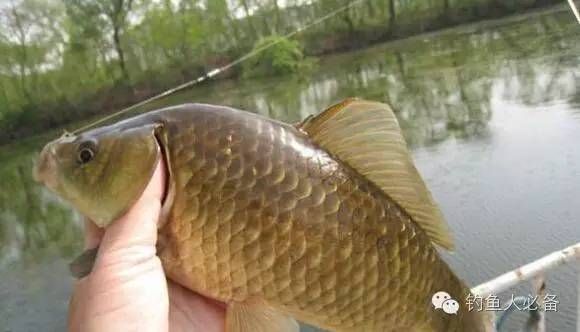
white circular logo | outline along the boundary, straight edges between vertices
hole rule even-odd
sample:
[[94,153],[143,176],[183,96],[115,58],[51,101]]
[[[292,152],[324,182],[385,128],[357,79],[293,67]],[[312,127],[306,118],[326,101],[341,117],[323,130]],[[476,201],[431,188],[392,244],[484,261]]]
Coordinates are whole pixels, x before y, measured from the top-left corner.
[[444,301],[451,299],[451,297],[448,293],[443,291],[439,291],[432,296],[432,303],[435,309],[442,309],[442,305]]
[[459,309],[459,304],[456,300],[452,299],[447,299],[449,300],[445,300],[442,304],[442,308],[445,313],[450,314],[457,314],[457,313]]

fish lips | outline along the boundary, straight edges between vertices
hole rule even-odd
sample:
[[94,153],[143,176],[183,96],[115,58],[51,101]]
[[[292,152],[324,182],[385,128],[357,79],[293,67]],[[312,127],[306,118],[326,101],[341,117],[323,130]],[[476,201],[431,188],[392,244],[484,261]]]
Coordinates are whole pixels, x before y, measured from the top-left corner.
[[55,141],[49,143],[44,147],[39,156],[37,160],[33,169],[33,179],[37,182],[44,184],[47,187],[53,189],[57,186],[57,164],[55,146]]

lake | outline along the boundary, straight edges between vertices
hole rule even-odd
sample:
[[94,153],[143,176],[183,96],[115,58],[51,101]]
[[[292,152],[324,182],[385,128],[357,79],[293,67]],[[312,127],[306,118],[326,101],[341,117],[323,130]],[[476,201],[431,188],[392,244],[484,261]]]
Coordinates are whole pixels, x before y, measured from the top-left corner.
[[[443,255],[456,272],[472,286],[554,251],[580,241],[580,28],[566,7],[552,10],[490,22],[481,23],[375,46],[369,49],[322,58],[311,71],[299,76],[240,81],[230,80],[204,85],[165,100],[166,105],[187,102],[205,102],[228,105],[256,112],[287,122],[295,122],[347,97],[356,96],[390,103],[396,112],[418,167],[440,205],[454,233],[457,251]],[[16,144],[0,147],[0,331],[61,331],[65,329],[67,304],[73,280],[69,275],[67,264],[81,249],[81,217],[68,206],[32,180],[31,171],[34,159],[43,144],[58,134],[48,133]],[[565,266],[547,275],[547,292],[556,296],[559,302],[557,312],[547,313],[549,331],[574,331],[576,318],[576,286],[579,267]],[[502,304],[514,295],[529,295],[529,287],[524,285],[501,295]],[[518,312],[511,323],[512,328],[521,326],[527,315]]]

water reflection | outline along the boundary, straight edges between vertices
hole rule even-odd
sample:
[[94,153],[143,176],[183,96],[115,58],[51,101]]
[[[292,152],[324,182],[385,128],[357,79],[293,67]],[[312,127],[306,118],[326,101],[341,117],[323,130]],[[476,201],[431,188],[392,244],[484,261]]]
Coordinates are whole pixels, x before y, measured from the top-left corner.
[[71,257],[79,247],[79,216],[56,197],[35,183],[31,177],[31,170],[33,162],[33,154],[26,154],[1,166],[0,173],[0,179],[2,179],[2,186],[0,190],[0,272],[2,267],[15,262],[24,262],[32,264],[38,261],[57,255],[61,257]]
[[[301,77],[288,77],[257,81],[231,81],[208,85],[168,99],[165,104],[188,102],[205,102],[229,105],[257,112],[287,122],[296,122],[346,97],[355,96],[389,102],[395,109],[408,142],[414,147],[437,147],[454,140],[464,143],[483,142],[493,145],[492,118],[509,111],[504,106],[511,103],[530,108],[541,105],[566,104],[580,113],[580,52],[575,23],[568,13],[564,11],[517,20],[495,27],[477,25],[436,35],[422,36],[321,60],[314,71]],[[67,273],[61,260],[77,253],[80,247],[80,216],[31,180],[32,161],[41,146],[41,142],[31,145],[15,145],[0,148],[0,279],[8,280],[0,289],[0,321],[9,318],[9,328],[21,330],[31,318],[20,315],[12,315],[2,310],[16,306],[14,296],[2,296],[3,288],[9,294],[17,293],[21,283],[42,278],[42,271],[51,270],[56,288],[68,288]],[[24,305],[55,314],[62,327],[62,308],[52,310],[50,298],[43,296],[46,289],[39,288],[35,296],[16,296]],[[19,280],[12,271],[15,267],[29,272]],[[58,292],[60,304],[65,302],[67,291]],[[466,236],[461,226],[457,228],[456,237]],[[58,259],[61,268],[46,268]],[[457,152],[443,150],[439,153],[462,154]],[[460,173],[471,174],[469,170],[459,168]]]
[[504,99],[526,105],[544,104],[556,100],[577,98],[578,64],[578,45],[574,22],[563,13],[535,17],[525,21],[473,33],[476,27],[444,34],[417,38],[374,48],[362,52],[347,54],[324,60],[316,72],[307,77],[276,78],[269,81],[247,82],[234,82],[190,92],[173,98],[173,102],[192,101],[219,102],[255,111],[284,121],[293,122],[323,109],[330,104],[348,96],[356,96],[389,102],[396,110],[409,143],[414,146],[430,145],[452,137],[462,139],[483,137],[487,134],[486,125],[492,117],[491,94],[496,85],[506,85]]

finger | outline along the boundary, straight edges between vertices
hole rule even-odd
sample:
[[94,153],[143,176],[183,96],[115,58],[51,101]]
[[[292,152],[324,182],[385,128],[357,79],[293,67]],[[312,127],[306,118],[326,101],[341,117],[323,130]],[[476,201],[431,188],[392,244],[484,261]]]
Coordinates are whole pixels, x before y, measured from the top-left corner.
[[119,219],[113,222],[107,227],[100,246],[99,255],[122,248],[139,247],[150,247],[154,249],[157,238],[157,227],[161,206],[161,201],[163,197],[165,188],[165,167],[163,162],[159,162],[149,183],[141,196],[129,211]]
[[89,219],[85,217],[84,220],[84,248],[89,249],[96,248],[101,241],[104,234],[104,229],[100,228]]
[[86,282],[78,281],[74,287],[73,293],[69,301],[68,320],[67,324],[69,332],[75,331],[80,331],[80,327],[82,319],[82,310],[85,305],[83,301],[85,297],[85,288]]

